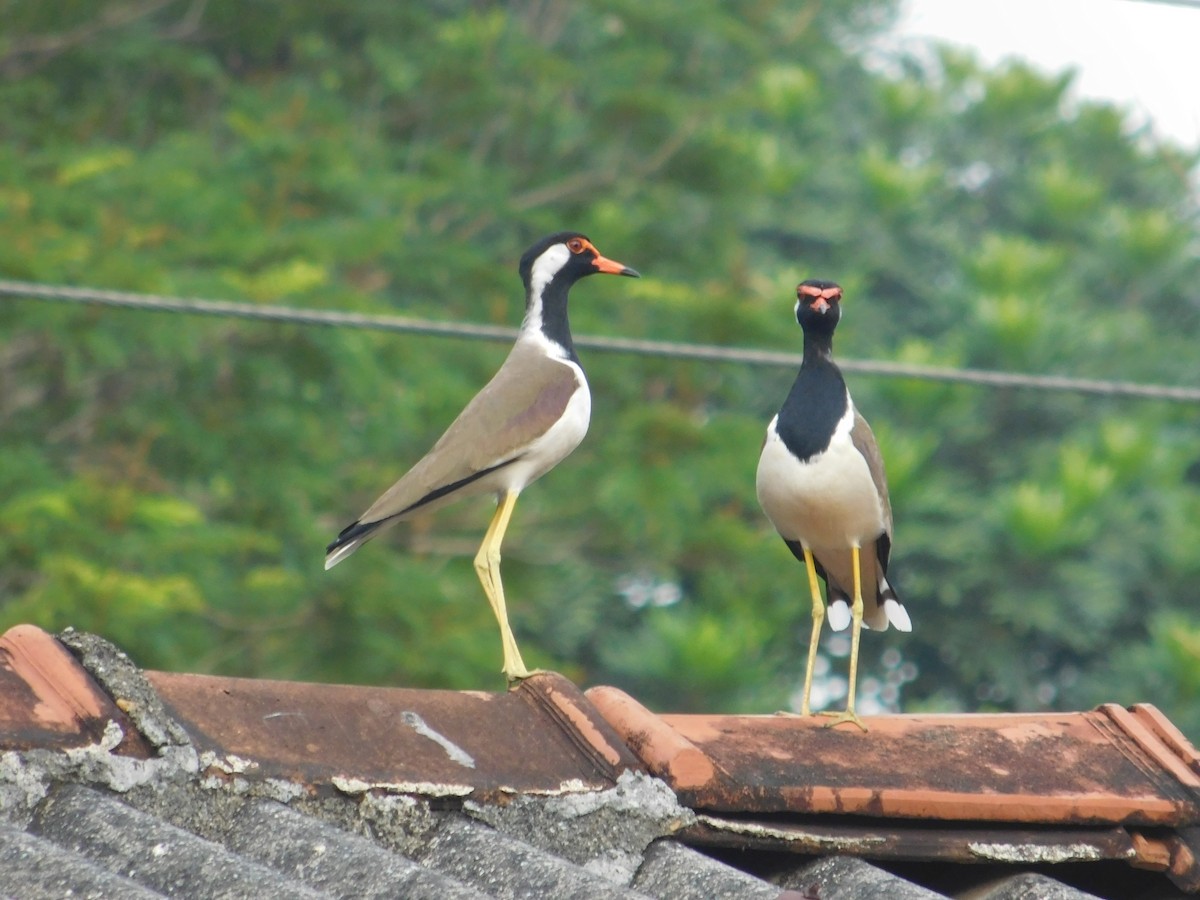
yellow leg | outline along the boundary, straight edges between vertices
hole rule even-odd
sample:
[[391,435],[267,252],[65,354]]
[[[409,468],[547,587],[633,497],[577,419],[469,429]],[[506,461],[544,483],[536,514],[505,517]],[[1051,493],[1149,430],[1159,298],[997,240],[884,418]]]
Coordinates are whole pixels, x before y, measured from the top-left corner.
[[812,617],[813,621],[808,653],[802,699],[801,715],[806,716],[811,715],[810,699],[815,663],[821,628],[825,614],[825,607],[822,599],[813,557],[810,549],[805,546],[803,551],[812,600]]
[[499,566],[500,562],[500,547],[518,496],[517,492],[505,492],[499,499],[497,510],[489,526],[474,562],[477,573],[500,627],[503,655],[503,672],[510,683],[517,682],[533,674],[525,667],[508,621],[505,601]]
[[854,597],[851,609],[852,617],[852,635],[848,692],[848,703],[845,711],[834,715],[834,720],[826,727],[832,727],[850,721],[866,733],[867,728],[854,711],[855,703],[859,642],[864,609],[861,585],[860,554],[859,546],[852,546],[852,557]]

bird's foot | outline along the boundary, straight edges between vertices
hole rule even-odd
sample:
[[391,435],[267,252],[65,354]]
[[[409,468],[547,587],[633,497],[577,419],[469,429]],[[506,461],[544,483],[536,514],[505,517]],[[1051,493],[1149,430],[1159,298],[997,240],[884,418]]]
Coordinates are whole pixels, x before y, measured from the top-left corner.
[[844,711],[821,711],[819,715],[831,717],[832,721],[828,722],[825,727],[832,728],[847,722],[852,723],[864,732],[868,731],[867,727],[853,710],[848,709]]
[[548,674],[549,670],[539,669],[528,670],[522,666],[518,669],[504,669],[502,671],[506,679],[510,690],[519,687],[521,683],[527,679],[537,675]]

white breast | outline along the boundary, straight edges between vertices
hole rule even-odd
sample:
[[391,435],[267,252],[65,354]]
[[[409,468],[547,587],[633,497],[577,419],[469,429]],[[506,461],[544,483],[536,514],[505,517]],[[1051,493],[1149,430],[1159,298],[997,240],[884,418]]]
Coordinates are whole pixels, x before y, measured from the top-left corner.
[[799,541],[811,548],[842,549],[852,546],[861,546],[874,539],[884,530],[883,509],[866,461],[852,443],[850,436],[855,414],[852,404],[839,422],[828,449],[807,462],[801,462],[790,452],[776,431],[777,417],[771,421],[757,470],[756,486],[759,502],[777,530],[785,539]]
[[580,366],[568,359],[558,359],[560,363],[574,370],[578,385],[559,420],[531,444],[518,462],[499,471],[504,489],[519,491],[547,472],[572,452],[585,436],[590,422],[591,400],[588,384]]

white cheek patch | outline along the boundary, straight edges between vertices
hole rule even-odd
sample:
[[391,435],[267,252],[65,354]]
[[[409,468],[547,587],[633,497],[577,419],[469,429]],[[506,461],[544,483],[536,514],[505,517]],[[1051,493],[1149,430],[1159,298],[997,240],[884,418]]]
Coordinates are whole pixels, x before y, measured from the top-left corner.
[[535,261],[532,267],[530,281],[533,294],[537,297],[541,296],[546,286],[565,265],[571,256],[570,250],[564,244],[560,243],[552,246],[542,253]]

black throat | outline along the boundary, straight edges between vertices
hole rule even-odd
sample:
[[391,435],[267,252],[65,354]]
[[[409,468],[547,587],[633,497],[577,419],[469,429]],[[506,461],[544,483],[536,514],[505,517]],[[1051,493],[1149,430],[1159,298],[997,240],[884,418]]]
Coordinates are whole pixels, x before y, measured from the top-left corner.
[[[570,330],[568,315],[568,295],[570,287],[575,279],[564,278],[561,273],[545,285],[540,299],[541,331],[547,338],[561,346],[570,360],[579,363]],[[527,300],[527,315],[534,313],[534,308],[539,299],[531,296]]]
[[790,452],[802,462],[807,462],[828,448],[838,423],[848,411],[849,402],[845,382],[840,371],[832,359],[832,332],[805,329],[803,362],[792,388],[780,410],[776,424],[776,431]]

